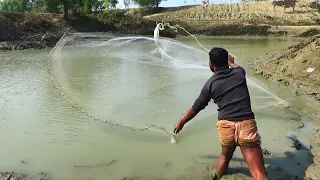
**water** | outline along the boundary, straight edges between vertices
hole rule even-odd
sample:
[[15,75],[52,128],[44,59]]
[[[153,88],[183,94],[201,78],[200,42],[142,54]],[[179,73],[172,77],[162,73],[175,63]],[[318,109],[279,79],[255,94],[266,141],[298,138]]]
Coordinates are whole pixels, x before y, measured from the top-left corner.
[[[0,171],[18,171],[33,174],[43,171],[48,173],[54,179],[119,179],[130,176],[171,179],[183,173],[185,169],[199,161],[206,163],[214,163],[215,158],[204,160],[198,156],[208,156],[217,157],[220,153],[220,146],[215,127],[217,115],[215,106],[211,104],[191,122],[183,130],[177,137],[177,143],[173,145],[168,137],[153,131],[133,132],[129,129],[111,126],[100,121],[95,121],[70,106],[54,87],[50,78],[48,61],[49,57],[48,50],[0,53],[0,154],[1,160]],[[97,102],[105,106],[96,106],[91,112],[109,114],[108,118],[123,122],[130,122],[133,118],[137,122],[143,122],[159,120],[173,131],[173,125],[178,121],[181,114],[191,106],[210,74],[208,69],[176,69],[134,61],[121,61],[113,56],[93,56],[98,52],[91,49],[81,48],[77,50],[71,48],[67,55],[72,55],[77,62],[67,71],[73,78],[72,87],[76,89],[81,95],[80,101],[91,105]],[[309,152],[305,151],[297,152],[288,146],[292,145],[285,136],[297,135],[308,146],[309,142],[306,131],[297,132],[293,131],[299,117],[289,109],[274,107],[265,108],[266,99],[260,99],[261,95],[266,95],[258,90],[250,89],[260,133],[263,138],[263,146],[273,153],[277,157],[270,157],[267,163],[284,165],[281,167],[295,175],[302,175],[301,171],[292,166],[286,165],[298,161],[306,165]],[[284,48],[295,41],[263,40],[228,40],[207,38],[200,41],[207,47],[219,45],[225,47],[238,57],[237,62],[246,68],[246,61],[252,57]],[[88,168],[75,166],[95,166],[101,164],[106,164],[113,160],[117,161],[109,165]],[[285,151],[290,151],[296,156],[292,159],[286,159]],[[182,39],[186,43],[198,47],[191,39]],[[235,154],[235,158],[242,158],[238,149]],[[91,61],[82,57],[92,57]],[[24,160],[28,164],[22,164],[20,160]],[[103,97],[106,93],[110,96]]]

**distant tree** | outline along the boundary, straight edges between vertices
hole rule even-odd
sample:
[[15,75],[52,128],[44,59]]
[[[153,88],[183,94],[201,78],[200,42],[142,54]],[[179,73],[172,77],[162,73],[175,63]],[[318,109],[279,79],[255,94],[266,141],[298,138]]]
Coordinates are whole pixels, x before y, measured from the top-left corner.
[[103,1],[95,0],[84,0],[83,5],[84,3],[83,9],[84,13],[89,14],[87,13],[92,13],[92,11],[98,11],[103,9]]
[[112,8],[116,8],[115,7],[118,2],[118,0],[3,0],[1,3],[1,0],[0,1],[0,10],[2,11],[13,12],[40,12],[59,13],[63,12],[64,14],[64,18],[67,19],[69,18],[69,12],[77,14],[86,14],[91,13],[94,11],[100,11],[104,9],[104,1],[107,1],[108,5]]
[[67,0],[62,0],[63,5],[64,9],[63,13],[64,11],[64,19],[67,19],[65,20],[69,19],[68,13],[69,9],[69,1]]
[[104,0],[104,6],[108,8],[116,8],[116,5],[119,3],[118,0]]
[[129,8],[132,2],[131,0],[124,0],[124,2],[125,8]]
[[134,3],[142,7],[159,7],[160,3],[163,1],[168,1],[166,0],[133,0]]
[[44,4],[43,10],[44,8],[45,12],[56,13],[60,11],[60,2],[62,1],[58,0],[43,0],[44,2],[43,6]]
[[28,1],[26,0],[5,0],[1,3],[1,7],[2,11],[11,12],[26,12],[28,9]]
[[187,2],[187,1],[185,0],[184,3],[186,6]]

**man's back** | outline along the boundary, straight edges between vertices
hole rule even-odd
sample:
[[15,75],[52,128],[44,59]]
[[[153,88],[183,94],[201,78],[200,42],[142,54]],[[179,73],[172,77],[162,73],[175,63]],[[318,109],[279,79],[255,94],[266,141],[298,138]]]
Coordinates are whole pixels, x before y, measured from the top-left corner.
[[219,115],[218,120],[235,120],[254,119],[254,115],[251,109],[250,97],[246,82],[245,71],[242,67],[238,66],[237,68],[232,68],[220,70],[216,72],[213,76],[213,80],[211,86],[212,92],[211,96],[214,101],[218,106]]

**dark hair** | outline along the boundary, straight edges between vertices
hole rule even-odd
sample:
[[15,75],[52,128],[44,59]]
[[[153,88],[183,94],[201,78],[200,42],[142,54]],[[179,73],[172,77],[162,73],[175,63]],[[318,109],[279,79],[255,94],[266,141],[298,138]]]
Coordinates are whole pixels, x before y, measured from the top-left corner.
[[225,49],[216,47],[212,49],[209,54],[210,58],[210,62],[211,60],[215,66],[219,68],[219,67],[228,66],[228,53]]

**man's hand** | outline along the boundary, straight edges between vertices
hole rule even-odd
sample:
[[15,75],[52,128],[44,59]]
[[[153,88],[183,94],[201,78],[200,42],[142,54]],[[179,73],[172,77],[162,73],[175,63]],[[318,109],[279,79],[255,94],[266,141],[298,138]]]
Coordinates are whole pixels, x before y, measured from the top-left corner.
[[234,57],[229,54],[228,57],[228,64],[231,65],[229,64],[234,64]]
[[186,113],[174,126],[174,133],[177,134],[181,131],[185,124],[195,117],[197,113],[196,114],[192,107],[186,112]]
[[228,57],[228,65],[232,68],[236,68],[239,66],[234,63],[234,57],[229,54]]
[[174,133],[177,134],[181,131],[185,123],[184,123],[182,119],[178,121],[174,126]]

